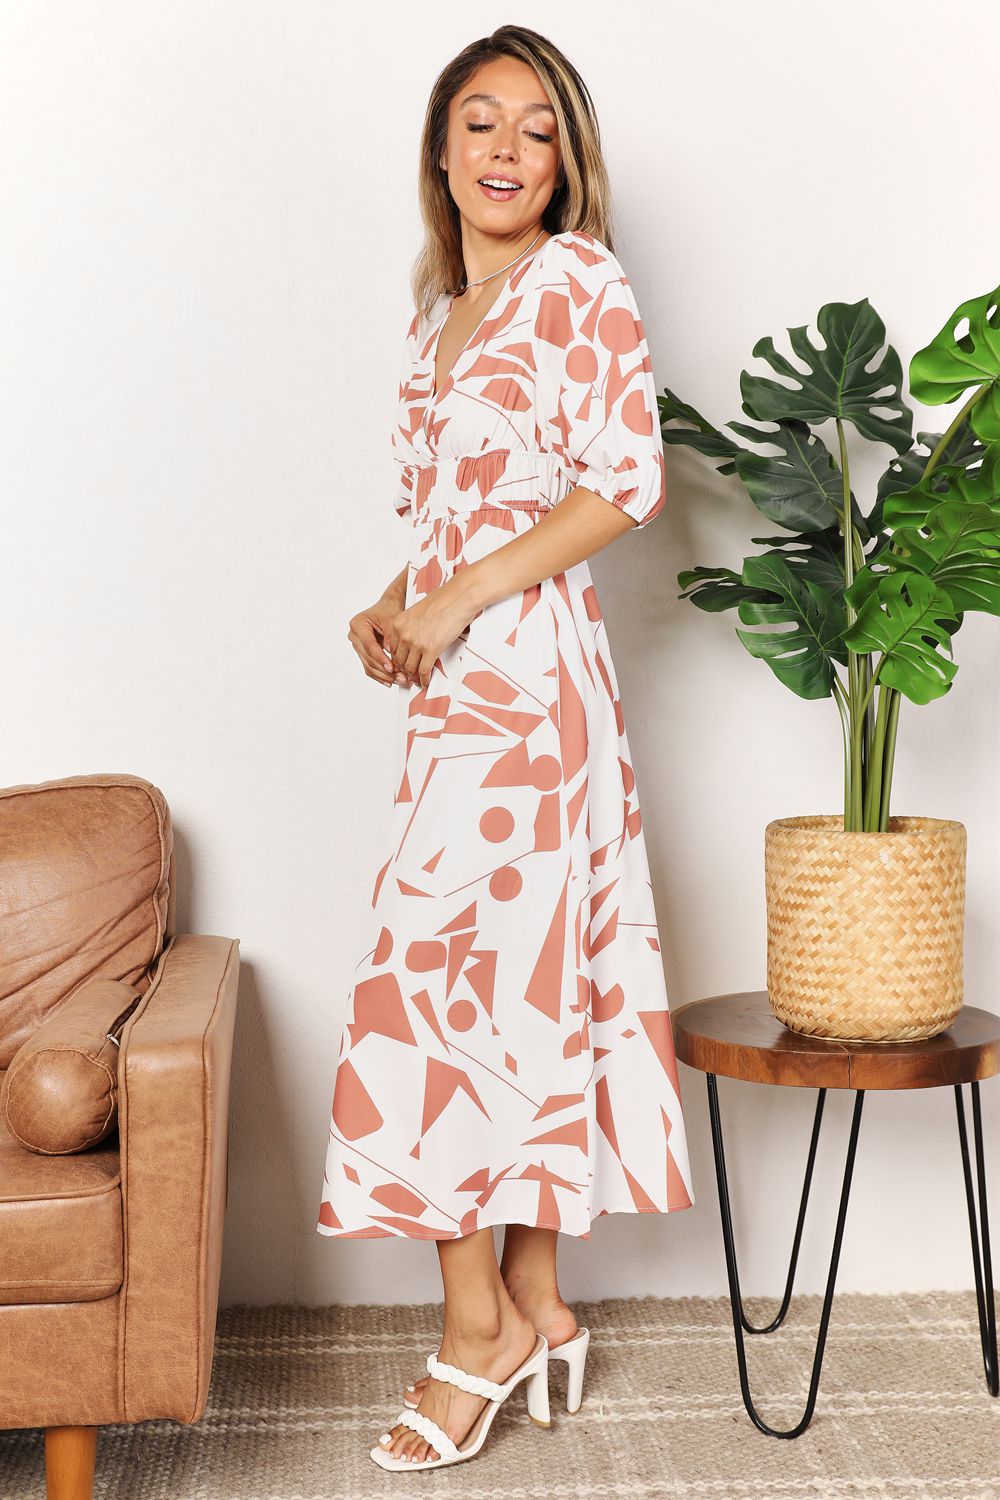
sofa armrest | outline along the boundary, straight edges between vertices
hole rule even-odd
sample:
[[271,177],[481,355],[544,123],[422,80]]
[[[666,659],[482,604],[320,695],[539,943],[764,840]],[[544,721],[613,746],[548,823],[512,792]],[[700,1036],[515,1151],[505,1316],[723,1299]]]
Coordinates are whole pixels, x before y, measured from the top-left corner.
[[119,1116],[125,1255],[119,1334],[121,1399],[127,1421],[170,1417],[183,1422],[195,1422],[205,1410],[212,1366],[227,1189],[229,1088],[239,966],[239,940],[181,933],[171,939],[160,958],[152,984],[121,1032],[119,1062]]

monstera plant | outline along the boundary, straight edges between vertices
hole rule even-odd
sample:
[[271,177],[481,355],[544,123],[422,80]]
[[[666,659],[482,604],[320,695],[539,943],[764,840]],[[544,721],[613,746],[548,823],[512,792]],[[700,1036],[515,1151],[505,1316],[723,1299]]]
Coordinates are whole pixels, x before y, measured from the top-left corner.
[[[743,411],[753,422],[731,421],[720,431],[667,388],[658,403],[664,443],[690,446],[718,462],[720,474],[737,473],[756,509],[785,534],[751,539],[766,550],[746,558],[741,570],[698,566],[677,575],[685,598],[710,613],[735,608],[746,629],[736,632],[749,653],[765,661],[779,679],[803,699],[833,697],[842,721],[844,748],[844,829],[887,830],[892,770],[901,697],[922,705],[948,692],[957,671],[951,644],[967,610],[1000,612],[1000,297],[1000,288],[962,304],[909,365],[911,396],[930,406],[966,398],[944,433],[912,433],[913,415],[903,396],[901,362],[870,302],[826,304],[815,319],[824,348],[810,342],[805,326],[787,329],[792,349],[806,370],[791,364],[766,336],[751,350],[791,384],[742,371]],[[850,425],[866,439],[893,449],[870,508],[863,512],[852,491],[846,428]],[[810,428],[831,420],[835,423],[836,453]]]
[[[905,1041],[935,1035],[949,1026],[962,1005],[966,830],[955,820],[889,814],[890,793],[901,701],[924,705],[950,691],[957,671],[952,644],[967,611],[1000,612],[1000,287],[963,303],[909,365],[909,393],[927,406],[962,402],[944,433],[913,432],[913,416],[904,395],[901,361],[870,301],[825,304],[815,319],[823,347],[813,344],[804,325],[787,329],[796,366],[765,337],[752,348],[782,379],[742,371],[743,420],[719,430],[667,388],[658,403],[664,444],[691,446],[740,479],[755,508],[782,533],[751,538],[761,550],[745,559],[741,568],[695,566],[678,574],[683,597],[708,613],[737,609],[741,643],[802,699],[833,698],[842,726],[844,761],[843,810],[774,820],[765,830],[765,878],[768,918],[768,997],[774,1013],[792,1029],[852,1040]],[[862,507],[852,491],[848,429],[893,451],[870,503]],[[831,422],[836,438],[829,446],[813,428]]]

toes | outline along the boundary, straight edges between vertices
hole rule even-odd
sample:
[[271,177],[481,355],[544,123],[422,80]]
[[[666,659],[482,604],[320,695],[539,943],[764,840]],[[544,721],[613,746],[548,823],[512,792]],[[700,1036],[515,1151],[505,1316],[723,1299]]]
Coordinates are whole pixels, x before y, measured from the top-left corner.
[[418,1462],[423,1457],[426,1445],[422,1438],[408,1429],[410,1439],[403,1451],[403,1458],[409,1462]]
[[382,1444],[394,1458],[405,1458],[412,1439],[414,1435],[411,1429],[402,1424],[397,1424],[390,1429],[391,1444]]

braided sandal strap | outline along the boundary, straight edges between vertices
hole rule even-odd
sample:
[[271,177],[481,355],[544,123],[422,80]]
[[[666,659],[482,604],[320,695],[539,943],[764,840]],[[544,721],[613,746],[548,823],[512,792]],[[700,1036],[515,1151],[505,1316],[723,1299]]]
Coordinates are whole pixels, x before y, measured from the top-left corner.
[[459,1452],[455,1443],[438,1425],[425,1415],[407,1407],[397,1419],[398,1423],[405,1425],[413,1430],[430,1443],[442,1458],[455,1458]]
[[451,1383],[470,1393],[495,1400],[502,1400],[508,1394],[508,1386],[480,1376],[473,1375],[453,1365],[441,1361],[432,1353],[427,1356],[426,1366],[429,1374],[434,1378]]

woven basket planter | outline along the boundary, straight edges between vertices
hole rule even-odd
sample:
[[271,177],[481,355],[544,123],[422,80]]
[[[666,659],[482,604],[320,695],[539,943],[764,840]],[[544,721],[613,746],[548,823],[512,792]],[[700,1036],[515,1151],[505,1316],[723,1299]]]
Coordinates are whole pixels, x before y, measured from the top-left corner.
[[935,1035],[950,1026],[963,1004],[963,944],[965,901],[966,829],[960,822],[917,816],[890,816],[888,832],[844,832],[842,815],[811,815],[774,820],[765,829],[765,881],[767,916],[767,986],[771,1010],[789,1029],[821,1037],[878,1042],[910,1041]]

